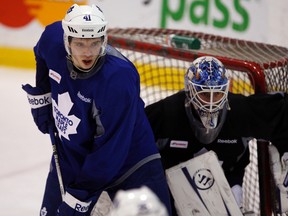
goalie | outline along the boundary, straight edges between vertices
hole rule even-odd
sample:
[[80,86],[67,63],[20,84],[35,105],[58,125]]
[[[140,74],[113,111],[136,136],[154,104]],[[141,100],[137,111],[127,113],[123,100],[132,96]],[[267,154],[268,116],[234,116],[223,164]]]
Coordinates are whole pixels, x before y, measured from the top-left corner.
[[[160,151],[164,168],[168,169],[188,160],[211,150],[215,152],[221,164],[228,182],[239,207],[242,207],[242,182],[246,165],[249,163],[248,137],[259,138],[269,140],[275,145],[281,154],[288,151],[287,147],[288,141],[288,98],[286,94],[279,93],[271,94],[263,94],[248,96],[237,94],[229,93],[229,80],[226,75],[226,69],[218,59],[208,56],[198,58],[194,61],[185,74],[185,90],[168,97],[146,107],[146,113],[153,129],[156,141]],[[177,215],[175,208],[173,215]]]

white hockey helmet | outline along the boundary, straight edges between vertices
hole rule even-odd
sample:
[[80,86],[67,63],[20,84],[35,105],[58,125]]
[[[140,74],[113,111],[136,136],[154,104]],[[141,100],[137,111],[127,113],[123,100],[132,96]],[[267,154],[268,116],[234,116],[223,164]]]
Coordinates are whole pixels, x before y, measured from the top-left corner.
[[209,56],[205,56],[195,59],[187,71],[185,75],[185,89],[188,101],[188,103],[192,104],[196,110],[205,128],[209,129],[213,129],[217,126],[219,113],[223,108],[227,101],[228,92],[229,88],[229,81],[226,75],[226,71],[224,66],[218,59]]
[[168,216],[168,214],[166,208],[159,199],[148,187],[144,186],[140,188],[127,190],[127,191],[120,190],[117,193],[114,200],[114,208],[112,209],[111,216]]
[[81,5],[73,4],[68,10],[62,22],[62,27],[64,31],[64,40],[65,48],[68,54],[71,54],[69,49],[68,36],[79,38],[99,38],[103,37],[104,40],[101,51],[101,55],[105,54],[105,50],[107,42],[107,33],[106,35],[107,27],[107,22],[101,9],[97,6],[93,4],[91,6],[87,5]]

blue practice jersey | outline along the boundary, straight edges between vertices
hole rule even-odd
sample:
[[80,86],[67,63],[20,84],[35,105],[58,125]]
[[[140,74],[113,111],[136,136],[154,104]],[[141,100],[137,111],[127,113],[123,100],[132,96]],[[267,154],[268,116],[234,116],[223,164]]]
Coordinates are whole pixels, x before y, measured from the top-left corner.
[[152,155],[159,157],[151,128],[144,112],[144,104],[140,97],[140,81],[138,72],[131,62],[108,44],[106,56],[101,57],[104,63],[94,75],[86,79],[71,79],[67,64],[67,54],[65,50],[61,22],[57,22],[47,26],[34,50],[37,62],[36,86],[52,93],[52,106],[55,123],[61,142],[59,146],[60,164],[65,185],[72,185],[76,188],[83,188],[90,191],[108,186],[128,171],[131,172],[139,166]]

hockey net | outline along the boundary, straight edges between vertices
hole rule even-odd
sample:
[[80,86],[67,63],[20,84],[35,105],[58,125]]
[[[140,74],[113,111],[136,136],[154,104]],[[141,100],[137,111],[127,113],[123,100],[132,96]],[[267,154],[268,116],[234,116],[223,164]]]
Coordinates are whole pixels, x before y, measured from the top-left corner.
[[[184,88],[184,74],[191,63],[195,58],[208,55],[218,58],[225,66],[227,70],[227,74],[231,81],[230,88],[230,92],[246,95],[278,91],[288,91],[288,49],[283,47],[261,43],[254,42],[207,34],[182,30],[166,29],[114,28],[108,30],[108,39],[109,43],[118,49],[133,62],[136,66],[140,75],[141,83],[141,96],[147,106],[148,105],[166,97]],[[258,164],[257,147],[258,142],[254,140],[249,143],[250,151],[250,163],[246,170],[243,189],[244,193],[244,205],[245,209],[252,210],[258,215],[263,211],[260,207],[260,202],[266,202],[270,192],[266,191],[268,187],[260,193],[259,186],[259,172],[266,172],[266,170]],[[265,207],[271,205],[271,203],[264,203]],[[263,181],[268,184],[269,178]],[[265,216],[270,214],[267,211]],[[264,199],[260,199],[263,195]]]

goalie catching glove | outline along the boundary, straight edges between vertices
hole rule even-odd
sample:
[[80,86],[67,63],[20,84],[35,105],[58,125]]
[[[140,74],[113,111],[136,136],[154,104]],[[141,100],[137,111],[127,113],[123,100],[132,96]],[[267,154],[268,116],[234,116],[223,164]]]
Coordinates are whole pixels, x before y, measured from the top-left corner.
[[52,114],[51,97],[51,93],[45,93],[41,88],[37,87],[33,87],[29,84],[27,84],[22,86],[22,89],[27,93],[28,101],[31,107],[31,112],[35,123],[40,131],[45,134],[49,132],[49,126],[52,122]]

